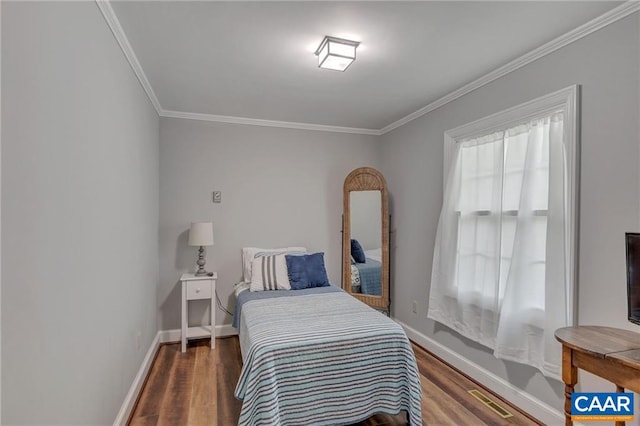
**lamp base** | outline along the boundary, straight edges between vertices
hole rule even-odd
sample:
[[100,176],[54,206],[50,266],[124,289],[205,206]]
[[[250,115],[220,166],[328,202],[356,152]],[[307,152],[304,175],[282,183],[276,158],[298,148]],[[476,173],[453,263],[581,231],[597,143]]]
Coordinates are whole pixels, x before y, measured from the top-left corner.
[[206,276],[209,274],[204,268],[205,263],[206,265],[206,261],[204,257],[204,247],[200,245],[197,263],[198,267],[197,273],[196,271],[195,276]]

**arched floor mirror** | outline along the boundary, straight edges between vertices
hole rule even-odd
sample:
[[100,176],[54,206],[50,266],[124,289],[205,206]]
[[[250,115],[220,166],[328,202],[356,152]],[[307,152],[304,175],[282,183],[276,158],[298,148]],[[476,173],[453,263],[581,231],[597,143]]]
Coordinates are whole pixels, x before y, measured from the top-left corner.
[[343,289],[354,297],[374,308],[389,314],[390,305],[389,284],[389,227],[388,198],[386,182],[382,174],[376,169],[369,167],[362,167],[352,171],[345,179],[343,189],[343,249],[342,282]]

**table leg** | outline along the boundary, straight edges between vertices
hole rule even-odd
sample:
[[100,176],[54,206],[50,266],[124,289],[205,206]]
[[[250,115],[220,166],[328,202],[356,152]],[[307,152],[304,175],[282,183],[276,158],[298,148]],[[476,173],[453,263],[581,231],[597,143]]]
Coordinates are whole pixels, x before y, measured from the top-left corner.
[[188,303],[186,299],[186,283],[182,282],[182,291],[181,322],[181,352],[186,352],[186,348],[187,338],[188,318],[187,309]]
[[211,339],[210,346],[214,350],[216,342],[215,338],[216,334],[215,327],[215,311],[216,313],[215,304],[215,287],[213,279],[211,282],[211,290],[210,313],[211,335]]
[[[624,387],[620,386],[616,384],[616,392],[621,393],[622,393],[625,391]],[[625,421],[616,421],[615,424],[615,426],[625,426]]]
[[565,402],[564,406],[565,414],[565,425],[570,426],[574,425],[571,419],[571,395],[574,391],[574,387],[577,383],[577,368],[573,365],[572,358],[572,349],[563,345],[562,360],[562,378],[565,385]]

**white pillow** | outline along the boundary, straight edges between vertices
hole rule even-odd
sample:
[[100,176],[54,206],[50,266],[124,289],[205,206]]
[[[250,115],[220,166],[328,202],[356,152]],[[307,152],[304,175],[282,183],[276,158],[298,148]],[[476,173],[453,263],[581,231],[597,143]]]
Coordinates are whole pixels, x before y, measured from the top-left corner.
[[245,248],[242,248],[243,268],[243,282],[251,282],[252,278],[251,269],[252,271],[252,263],[255,257],[272,254],[278,254],[296,252],[300,252],[305,253],[307,250],[303,247],[288,247],[272,249],[266,249],[260,248],[249,247]]
[[285,258],[286,254],[275,254],[273,255],[268,255],[255,257],[252,263],[252,279],[250,288],[252,292],[258,291],[277,290],[287,290],[291,288],[288,276],[288,270]]
[[241,292],[245,291],[250,289],[250,284],[252,283],[242,281],[240,282],[235,284],[234,286],[234,290],[236,298],[238,297]]
[[366,250],[364,251],[365,255],[365,258],[369,258],[375,260],[379,262],[382,262],[382,253],[381,248],[376,248],[378,249]]

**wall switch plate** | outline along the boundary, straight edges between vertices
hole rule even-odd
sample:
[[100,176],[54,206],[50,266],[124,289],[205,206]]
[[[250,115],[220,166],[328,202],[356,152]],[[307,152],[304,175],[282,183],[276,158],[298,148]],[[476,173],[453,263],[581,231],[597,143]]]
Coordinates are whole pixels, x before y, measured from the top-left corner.
[[221,191],[213,191],[213,197],[212,199],[213,203],[221,203]]
[[415,315],[417,312],[417,305],[418,305],[417,301],[413,301],[412,306],[412,311]]

